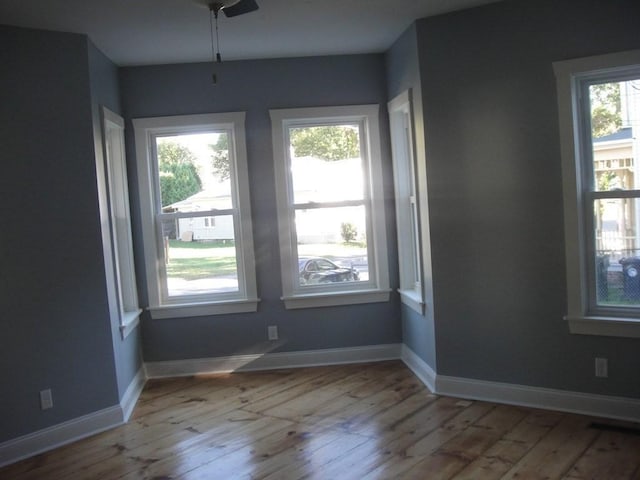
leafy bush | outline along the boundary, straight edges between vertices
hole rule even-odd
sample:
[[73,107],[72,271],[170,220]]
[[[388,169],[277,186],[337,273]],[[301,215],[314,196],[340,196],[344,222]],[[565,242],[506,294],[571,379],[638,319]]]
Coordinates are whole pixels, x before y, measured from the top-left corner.
[[350,243],[356,240],[358,232],[356,226],[351,223],[347,222],[343,222],[341,225],[341,235],[345,243]]

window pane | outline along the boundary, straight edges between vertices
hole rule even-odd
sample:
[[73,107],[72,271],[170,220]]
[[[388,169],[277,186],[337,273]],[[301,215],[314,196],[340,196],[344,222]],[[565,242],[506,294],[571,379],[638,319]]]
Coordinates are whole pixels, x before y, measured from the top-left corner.
[[637,234],[637,228],[640,212],[640,199],[600,199],[595,201],[596,259],[595,271],[597,292],[597,304],[602,305],[640,305],[640,239]]
[[[209,215],[178,217],[162,220],[162,227],[166,268],[166,289],[169,297],[218,293],[238,291],[238,278],[233,219],[232,215],[213,216]],[[228,135],[225,131],[213,133],[177,135],[156,138],[160,192],[163,213],[188,213],[230,209],[233,205],[231,189]]]
[[190,134],[156,137],[156,143],[161,203],[164,212],[189,212],[232,208],[228,132]]
[[299,285],[313,285],[313,284],[361,281],[369,281],[368,255],[366,237],[366,215],[364,206],[356,207],[325,208],[306,210],[296,210],[295,218],[297,237],[299,276]]
[[[165,247],[167,290],[169,297],[218,293],[238,291],[238,276],[236,250],[233,238],[233,217],[229,215],[215,217],[215,228],[205,227],[205,219],[210,221],[210,217],[195,217],[164,220],[165,232],[172,229],[178,234],[174,236],[165,236]],[[211,230],[205,239],[200,232]],[[202,236],[197,240],[193,239],[196,233]]]
[[417,208],[415,203],[411,201],[410,206],[411,211],[410,214],[411,218],[409,224],[410,224],[411,236],[410,242],[411,248],[409,254],[412,266],[411,272],[414,284],[417,285],[421,282],[418,249],[418,225]]
[[591,112],[591,129],[594,169],[594,189],[598,191],[607,191],[619,189],[627,190],[640,189],[640,180],[637,165],[638,161],[636,148],[633,143],[637,143],[637,130],[640,126],[640,79],[629,81],[597,84],[589,86],[589,92]]
[[343,124],[328,126],[298,127],[289,129],[294,203],[323,202],[351,200],[359,200],[363,198],[363,175],[358,125]]

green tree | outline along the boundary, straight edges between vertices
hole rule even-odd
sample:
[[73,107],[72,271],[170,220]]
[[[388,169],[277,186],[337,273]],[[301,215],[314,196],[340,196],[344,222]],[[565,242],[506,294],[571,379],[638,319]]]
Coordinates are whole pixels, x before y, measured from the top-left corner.
[[358,130],[350,126],[340,125],[335,126],[324,126],[293,128],[290,131],[290,143],[294,150],[296,157],[310,156],[331,161],[358,157],[360,154],[360,150]]
[[598,191],[607,191],[611,190],[612,186],[618,180],[618,176],[613,172],[609,171],[605,171],[600,174],[597,178]]
[[174,142],[163,142],[158,144],[157,150],[161,196],[161,201],[163,207],[185,199],[198,192],[202,189],[202,183],[195,164],[196,156],[186,147]]
[[209,147],[212,151],[212,164],[215,175],[219,178],[220,181],[228,180],[230,177],[230,168],[228,146],[228,134],[221,134],[215,144],[210,144]]
[[347,222],[342,222],[340,228],[341,226],[341,235],[345,243],[350,243],[355,241],[357,237],[357,230],[356,226],[351,223]]
[[616,132],[621,128],[622,124],[620,94],[620,83],[605,83],[590,86],[591,119],[592,137],[597,138]]

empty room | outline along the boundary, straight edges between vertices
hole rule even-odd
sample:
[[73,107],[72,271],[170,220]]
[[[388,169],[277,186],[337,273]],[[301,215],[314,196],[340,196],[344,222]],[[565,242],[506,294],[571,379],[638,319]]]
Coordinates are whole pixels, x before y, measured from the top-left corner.
[[634,0],[155,0],[0,0],[0,166],[0,203],[4,225],[0,243],[0,479],[465,479],[640,479],[640,166],[640,3]]

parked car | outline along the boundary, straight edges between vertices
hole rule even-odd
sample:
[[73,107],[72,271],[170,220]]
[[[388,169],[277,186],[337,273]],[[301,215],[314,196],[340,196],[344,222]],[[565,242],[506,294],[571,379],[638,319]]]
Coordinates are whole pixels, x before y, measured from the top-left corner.
[[306,285],[335,282],[358,281],[359,277],[358,271],[352,267],[342,267],[325,258],[317,257],[299,257],[298,261],[299,265],[299,280],[301,285]]

